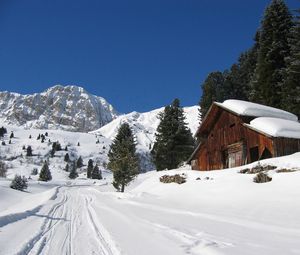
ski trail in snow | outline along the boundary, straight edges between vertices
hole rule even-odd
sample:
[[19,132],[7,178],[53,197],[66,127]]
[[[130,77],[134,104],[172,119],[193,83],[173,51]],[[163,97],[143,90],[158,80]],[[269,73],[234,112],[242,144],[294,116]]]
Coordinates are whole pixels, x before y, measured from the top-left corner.
[[93,208],[92,209],[92,204],[94,199],[91,197],[87,197],[86,195],[85,199],[89,223],[93,229],[95,233],[98,238],[99,244],[104,255],[116,255],[120,254],[120,253],[114,244],[114,243],[106,229],[102,226],[100,224],[98,220],[97,221],[97,216]]
[[[25,242],[20,250],[14,254],[21,255],[54,254],[86,254],[109,255],[118,255],[120,253],[109,234],[97,220],[97,216],[92,206],[94,197],[87,192],[83,192],[84,189],[77,187],[63,187],[57,195],[55,199],[56,203],[47,210],[43,208],[35,214],[29,217],[37,219],[41,217],[45,218],[37,232]],[[16,228],[21,220],[16,222],[14,227]]]

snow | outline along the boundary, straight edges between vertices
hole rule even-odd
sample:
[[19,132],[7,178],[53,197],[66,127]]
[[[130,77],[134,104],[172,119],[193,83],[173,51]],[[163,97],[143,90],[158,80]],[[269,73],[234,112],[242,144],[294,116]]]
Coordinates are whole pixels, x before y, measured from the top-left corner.
[[267,134],[274,137],[280,137],[295,138],[300,139],[300,123],[298,122],[276,118],[260,117],[251,121],[249,126],[259,131]]
[[227,100],[222,103],[215,103],[220,106],[236,113],[240,115],[246,116],[265,117],[271,117],[284,119],[293,121],[297,121],[298,120],[297,116],[293,114],[280,109],[275,108],[250,102],[239,100],[229,99],[231,100]]
[[[252,182],[254,175],[237,173],[242,168],[250,167],[258,163],[232,169],[206,172],[192,171],[187,168],[158,172],[152,171],[141,175],[127,188],[125,194],[114,192],[110,183],[110,174],[106,173],[106,179],[94,184],[83,178],[68,182],[52,182],[51,185],[30,181],[29,192],[19,192],[8,188],[8,181],[2,178],[0,182],[0,254],[103,254],[107,255],[136,254],[143,255],[164,254],[181,255],[185,254],[222,255],[248,255],[253,254],[276,255],[300,254],[300,221],[299,217],[300,211],[300,152],[289,156],[265,160],[259,163],[275,165],[279,168],[292,168],[297,171],[289,173],[277,173],[274,169],[268,173],[273,177],[272,182],[260,184]],[[187,182],[181,185],[159,183],[159,177],[166,174],[186,174]],[[23,208],[28,203],[31,208]],[[5,200],[5,208],[1,206]]]

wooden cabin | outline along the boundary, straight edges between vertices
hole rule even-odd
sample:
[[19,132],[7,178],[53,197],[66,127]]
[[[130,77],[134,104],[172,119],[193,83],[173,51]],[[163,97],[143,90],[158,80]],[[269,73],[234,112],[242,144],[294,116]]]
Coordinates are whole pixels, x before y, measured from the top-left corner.
[[209,170],[229,168],[239,166],[263,159],[291,154],[300,151],[300,124],[296,115],[290,113],[282,110],[266,106],[239,100],[228,100],[223,103],[213,103],[203,120],[196,134],[199,144],[188,161],[194,170]]

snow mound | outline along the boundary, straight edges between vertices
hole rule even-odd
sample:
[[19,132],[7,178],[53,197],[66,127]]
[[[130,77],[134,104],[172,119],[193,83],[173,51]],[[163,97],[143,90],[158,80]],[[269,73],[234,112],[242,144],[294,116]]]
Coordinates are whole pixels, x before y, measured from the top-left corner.
[[300,139],[300,123],[293,121],[283,119],[273,118],[264,117],[260,117],[251,121],[249,126],[257,130],[265,133],[274,137],[282,137],[295,138]]
[[293,121],[297,121],[298,120],[297,116],[293,114],[283,110],[267,106],[254,103],[240,100],[236,100],[230,99],[231,100],[227,100],[222,103],[217,103],[217,105],[234,112],[240,115],[246,116],[265,117],[271,117],[284,119]]

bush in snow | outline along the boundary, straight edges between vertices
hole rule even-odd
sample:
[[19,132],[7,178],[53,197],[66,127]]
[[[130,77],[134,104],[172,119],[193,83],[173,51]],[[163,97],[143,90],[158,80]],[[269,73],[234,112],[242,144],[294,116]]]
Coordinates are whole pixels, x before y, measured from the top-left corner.
[[7,168],[6,164],[2,161],[0,161],[0,177],[6,177]]
[[253,181],[256,183],[263,183],[272,181],[272,177],[270,177],[265,173],[261,172],[259,173],[254,177]]
[[28,182],[26,178],[24,176],[22,177],[19,175],[15,175],[15,176],[10,185],[11,188],[14,189],[22,191],[25,189],[27,189],[28,185],[27,182]]
[[41,181],[50,181],[52,178],[51,171],[50,173],[49,167],[47,161],[45,161],[43,166],[40,172],[39,179]]
[[31,171],[31,175],[37,175],[38,174],[38,170],[39,169],[35,168]]
[[2,145],[5,146],[6,145],[5,141],[2,141]]

